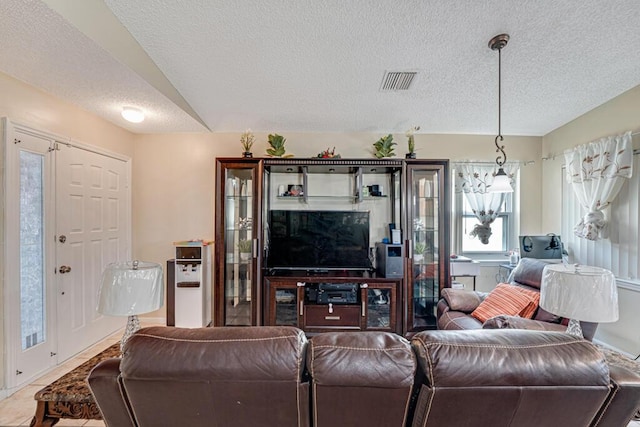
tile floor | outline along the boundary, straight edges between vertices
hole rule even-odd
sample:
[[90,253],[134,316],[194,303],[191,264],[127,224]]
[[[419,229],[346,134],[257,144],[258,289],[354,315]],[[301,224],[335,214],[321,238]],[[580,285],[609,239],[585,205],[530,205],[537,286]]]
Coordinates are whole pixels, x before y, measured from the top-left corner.
[[[11,396],[5,399],[0,401],[0,427],[10,427],[29,426],[35,412],[36,407],[36,403],[33,397],[37,391],[108,347],[119,341],[122,335],[122,331],[118,331],[71,359],[67,361],[23,388]],[[92,427],[105,427],[104,421],[96,420],[70,420],[62,419],[55,427],[81,426]],[[640,427],[640,421],[631,421],[627,427]],[[143,324],[142,326],[152,326]]]
[[[69,360],[58,366],[49,372],[23,388],[6,399],[0,401],[0,427],[8,427],[29,426],[36,409],[36,402],[34,399],[34,394],[42,388],[78,366],[113,344],[119,341],[122,336],[123,331],[118,331]],[[103,427],[105,426],[104,422],[99,420],[70,420],[62,419],[55,425],[62,427],[72,426]]]

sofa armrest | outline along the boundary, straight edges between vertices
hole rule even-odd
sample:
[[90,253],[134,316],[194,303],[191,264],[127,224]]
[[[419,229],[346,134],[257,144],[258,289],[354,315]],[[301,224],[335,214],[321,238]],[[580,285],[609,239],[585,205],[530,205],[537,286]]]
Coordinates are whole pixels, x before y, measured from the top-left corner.
[[90,389],[102,414],[105,424],[110,427],[115,426],[119,427],[136,426],[132,418],[130,406],[120,382],[120,358],[111,358],[103,361],[96,365],[90,373],[87,379]]
[[566,332],[566,326],[561,324],[547,322],[524,318],[518,316],[500,315],[491,318],[484,322],[483,329],[523,329],[530,330],[549,331]]
[[612,388],[611,392],[597,415],[593,424],[599,427],[618,426],[627,425],[630,420],[640,409],[640,376],[620,366],[609,365],[610,376]]
[[463,312],[466,313],[471,313],[477,308],[486,296],[486,294],[470,290],[446,288],[442,290],[441,295],[448,305],[450,310]]

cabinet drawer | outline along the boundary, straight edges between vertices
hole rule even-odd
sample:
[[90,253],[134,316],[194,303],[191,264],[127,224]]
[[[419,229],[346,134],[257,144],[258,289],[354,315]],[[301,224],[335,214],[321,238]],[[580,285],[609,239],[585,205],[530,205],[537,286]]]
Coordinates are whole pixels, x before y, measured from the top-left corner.
[[360,328],[361,307],[358,305],[350,305],[346,306],[334,305],[331,314],[329,311],[329,305],[305,305],[305,328],[324,327],[343,327]]

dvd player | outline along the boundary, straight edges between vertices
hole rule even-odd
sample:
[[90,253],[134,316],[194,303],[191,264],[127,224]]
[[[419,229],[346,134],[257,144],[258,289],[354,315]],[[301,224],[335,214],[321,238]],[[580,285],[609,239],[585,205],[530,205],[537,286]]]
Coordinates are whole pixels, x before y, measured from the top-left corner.
[[314,300],[318,304],[358,304],[358,285],[355,283],[319,283],[317,286],[317,290],[312,288],[307,290],[308,294],[307,296],[309,300]]

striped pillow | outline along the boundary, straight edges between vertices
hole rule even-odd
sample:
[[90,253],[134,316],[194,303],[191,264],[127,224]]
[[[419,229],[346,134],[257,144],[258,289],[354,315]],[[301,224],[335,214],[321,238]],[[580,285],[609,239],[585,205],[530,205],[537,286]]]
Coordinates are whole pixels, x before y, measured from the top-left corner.
[[[535,304],[531,296],[519,291],[516,286],[500,283],[493,289],[485,299],[470,315],[474,317],[483,323],[490,318],[499,315],[520,315],[524,312],[528,312],[529,306]],[[533,311],[530,315],[534,314],[537,304],[536,302]]]
[[511,286],[516,290],[526,295],[530,298],[531,302],[518,316],[529,319],[533,318],[534,314],[535,314],[539,304],[540,296],[540,292],[532,290],[523,288],[519,286]]

